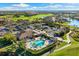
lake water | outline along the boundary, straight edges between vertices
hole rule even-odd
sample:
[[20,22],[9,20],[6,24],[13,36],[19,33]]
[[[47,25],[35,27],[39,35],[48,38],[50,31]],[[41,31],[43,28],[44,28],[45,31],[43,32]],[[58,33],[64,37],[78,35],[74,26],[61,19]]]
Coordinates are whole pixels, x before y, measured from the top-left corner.
[[70,19],[70,21],[69,25],[79,27],[79,20],[74,19]]

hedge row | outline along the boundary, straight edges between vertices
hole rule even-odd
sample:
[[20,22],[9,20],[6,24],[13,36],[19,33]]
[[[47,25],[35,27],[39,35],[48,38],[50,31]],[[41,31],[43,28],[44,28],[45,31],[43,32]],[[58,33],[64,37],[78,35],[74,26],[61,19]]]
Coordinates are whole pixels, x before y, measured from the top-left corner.
[[56,42],[53,43],[39,50],[32,50],[30,49],[26,50],[26,55],[33,56],[39,56],[49,51],[51,51],[51,49],[52,49],[57,45],[55,44]]

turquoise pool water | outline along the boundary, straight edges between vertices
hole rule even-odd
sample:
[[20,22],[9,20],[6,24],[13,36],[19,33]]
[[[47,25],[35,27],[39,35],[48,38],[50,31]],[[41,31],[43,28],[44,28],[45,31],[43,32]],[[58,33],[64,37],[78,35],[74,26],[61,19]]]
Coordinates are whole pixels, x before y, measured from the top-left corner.
[[38,46],[43,46],[44,44],[44,40],[36,40],[34,43]]
[[45,41],[43,40],[36,40],[32,43],[32,47],[40,47],[44,45]]

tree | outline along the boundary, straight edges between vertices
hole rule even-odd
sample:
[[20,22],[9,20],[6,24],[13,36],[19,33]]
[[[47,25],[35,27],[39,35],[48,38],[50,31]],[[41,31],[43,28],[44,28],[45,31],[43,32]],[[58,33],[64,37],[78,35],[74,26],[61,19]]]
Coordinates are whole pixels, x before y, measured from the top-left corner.
[[20,55],[25,53],[26,49],[25,51],[25,41],[24,40],[20,40],[22,41],[18,42],[18,46],[15,52],[16,55]]
[[17,40],[15,36],[10,33],[8,33],[4,35],[4,39],[5,39],[14,43],[16,43],[16,39]]

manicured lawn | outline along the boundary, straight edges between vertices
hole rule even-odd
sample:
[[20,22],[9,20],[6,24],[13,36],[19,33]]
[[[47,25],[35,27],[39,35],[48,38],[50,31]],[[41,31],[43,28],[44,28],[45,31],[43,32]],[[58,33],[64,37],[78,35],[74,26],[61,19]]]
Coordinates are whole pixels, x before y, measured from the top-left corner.
[[66,34],[63,34],[65,35],[61,37],[65,40],[67,40]]
[[[53,16],[55,14],[49,14],[51,13],[47,14],[39,14],[31,16],[26,16],[22,15],[19,17],[13,17],[11,20],[15,21],[22,20],[35,21],[40,19],[41,18],[48,16]],[[5,18],[5,19],[9,16],[6,15],[4,16],[0,16],[0,18]]]
[[62,47],[68,43],[64,42],[61,42],[57,47],[57,49]]
[[6,18],[6,16],[0,16],[0,18]]
[[52,16],[54,14],[39,14],[37,15],[31,16],[27,17],[29,16],[25,16],[21,15],[20,17],[16,18],[15,16],[12,20],[16,21],[19,20],[25,20],[32,21],[39,20],[41,18],[48,16]]
[[70,46],[64,49],[53,53],[53,51],[50,55],[49,53],[49,56],[79,56],[79,42],[75,41],[76,40],[71,39],[72,42]]
[[64,22],[60,23],[61,22],[54,22],[57,24],[61,25],[68,26],[69,23],[68,22]]
[[50,56],[79,56],[79,45],[71,45],[71,48],[70,46],[60,51],[53,53],[50,54]]

